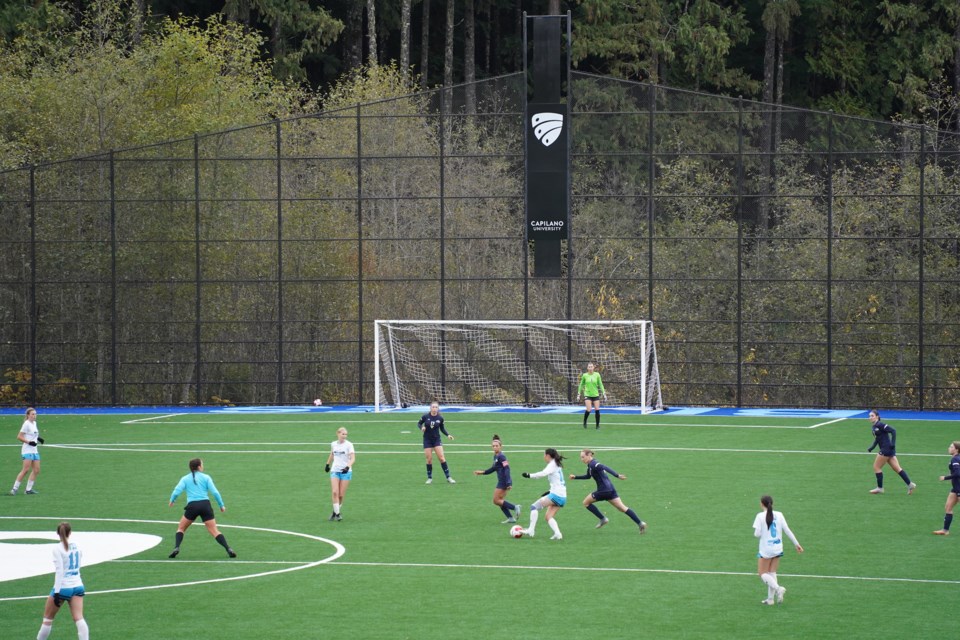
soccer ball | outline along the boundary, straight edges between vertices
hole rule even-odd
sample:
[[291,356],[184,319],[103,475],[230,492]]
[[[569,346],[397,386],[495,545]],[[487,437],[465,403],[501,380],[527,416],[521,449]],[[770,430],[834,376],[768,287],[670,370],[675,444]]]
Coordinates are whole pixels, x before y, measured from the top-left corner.
[[318,398],[313,401],[314,406],[321,406],[322,404],[322,400]]
[[514,525],[516,526],[511,527],[510,532],[511,537],[520,539],[524,535],[524,531],[523,527],[519,525]]

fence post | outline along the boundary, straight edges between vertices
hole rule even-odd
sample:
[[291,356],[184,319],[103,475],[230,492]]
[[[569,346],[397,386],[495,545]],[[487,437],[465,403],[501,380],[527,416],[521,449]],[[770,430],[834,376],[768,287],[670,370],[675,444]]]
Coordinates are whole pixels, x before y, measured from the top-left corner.
[[36,283],[37,279],[36,252],[36,182],[35,175],[36,167],[31,164],[29,174],[29,199],[30,221],[30,304],[29,308],[30,320],[29,328],[30,338],[29,342],[30,356],[30,405],[39,405],[37,395],[37,332],[38,316]]
[[[440,319],[446,319],[445,298],[445,291],[446,287],[445,276],[445,168],[446,139],[448,134],[445,121],[445,117],[449,112],[447,105],[452,105],[452,88],[445,85],[441,90],[443,98],[440,105],[439,139],[439,202],[440,268]],[[445,331],[440,331],[440,389],[446,389],[446,364]],[[442,402],[444,398],[438,398],[436,400]]]
[[743,122],[744,116],[743,97],[738,95],[737,104],[738,121],[737,134],[737,153],[736,168],[737,190],[736,208],[737,232],[737,274],[736,337],[737,379],[736,406],[741,407],[743,403],[743,260],[743,210],[744,188],[743,137]]
[[117,296],[117,252],[116,231],[115,156],[113,149],[109,151],[110,224],[111,270],[111,303],[110,307],[111,325],[111,402],[114,406],[118,404],[117,391],[118,361],[117,344],[117,325],[118,321]]
[[277,315],[278,322],[277,347],[277,388],[276,395],[278,404],[283,404],[285,400],[284,387],[284,380],[283,295],[283,259],[282,224],[283,220],[282,213],[282,163],[281,159],[282,149],[282,122],[277,118],[275,135],[276,149],[276,176],[277,184],[276,188],[277,198],[276,202],[277,220]]
[[202,352],[201,339],[202,335],[201,316],[201,216],[200,189],[199,146],[199,134],[194,134],[193,152],[194,156],[194,177],[195,243],[195,320],[194,332],[195,352],[195,404],[202,404],[201,394],[202,390]]
[[361,104],[356,105],[356,148],[357,194],[357,227],[358,311],[358,393],[357,398],[359,403],[363,402],[363,290],[364,286],[363,277],[363,236],[362,221],[363,217],[362,198],[362,151],[361,128]]
[[654,146],[655,142],[656,87],[654,83],[648,83],[648,118],[647,135],[648,157],[647,177],[648,181],[647,212],[648,252],[647,278],[648,298],[648,319],[652,322],[654,318],[654,243],[655,221],[655,182],[656,178]]
[[833,182],[833,123],[834,115],[831,111],[827,116],[827,213],[826,246],[827,251],[826,298],[827,369],[827,409],[834,409],[833,355],[832,289],[833,279],[832,269],[833,265],[833,207],[834,203]]
[[918,259],[918,347],[919,371],[918,388],[919,409],[923,411],[925,404],[924,398],[925,392],[925,320],[924,287],[925,274],[924,270],[925,254],[925,184],[926,146],[925,125],[921,125],[920,132],[919,169],[919,236]]

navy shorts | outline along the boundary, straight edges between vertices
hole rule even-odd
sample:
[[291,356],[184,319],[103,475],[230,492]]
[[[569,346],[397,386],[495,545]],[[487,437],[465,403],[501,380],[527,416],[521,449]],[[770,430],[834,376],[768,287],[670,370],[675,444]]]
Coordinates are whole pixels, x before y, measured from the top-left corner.
[[189,502],[184,509],[184,517],[191,521],[195,521],[198,516],[205,522],[214,519],[214,514],[210,500],[208,500]]
[[512,488],[512,483],[508,482],[509,483],[500,483],[498,482],[497,486],[496,484],[496,489],[507,490]]
[[440,447],[442,446],[442,441],[438,438],[434,439],[424,439],[423,444],[424,449]]
[[619,497],[617,492],[614,489],[609,491],[596,491],[591,494],[593,498],[597,501],[607,501],[615,499]]
[[895,457],[896,453],[894,449],[889,449],[885,450],[881,449],[879,455],[890,458],[891,457]]

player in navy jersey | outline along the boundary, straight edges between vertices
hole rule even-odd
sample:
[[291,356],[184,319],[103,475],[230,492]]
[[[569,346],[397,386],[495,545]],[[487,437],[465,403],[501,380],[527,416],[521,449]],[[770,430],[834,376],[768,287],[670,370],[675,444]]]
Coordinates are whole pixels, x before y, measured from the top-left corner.
[[53,556],[55,571],[54,585],[45,603],[42,623],[37,636],[37,640],[46,640],[51,634],[53,622],[63,603],[66,602],[76,625],[79,640],[89,640],[89,628],[84,618],[83,609],[85,591],[80,574],[82,555],[76,544],[69,540],[72,530],[70,522],[61,522],[56,529],[60,541],[54,549]]
[[234,558],[238,556],[227,542],[224,536],[218,529],[208,494],[212,494],[218,503],[221,513],[226,510],[222,497],[215,485],[211,476],[203,472],[203,462],[199,457],[188,462],[190,473],[182,477],[178,484],[174,489],[169,500],[169,506],[173,506],[180,493],[186,492],[188,501],[179,523],[175,539],[175,546],[169,557],[174,559],[179,554],[181,545],[186,529],[190,527],[197,517],[201,518],[207,530],[226,551],[229,557]]
[[571,480],[583,480],[592,479],[596,482],[597,490],[587,495],[582,504],[601,521],[596,526],[597,530],[606,525],[609,521],[594,503],[600,501],[607,501],[620,511],[632,519],[638,525],[640,534],[646,532],[647,524],[640,519],[634,511],[623,503],[607,474],[615,476],[623,481],[627,477],[619,473],[597,461],[593,450],[585,449],[580,452],[580,460],[587,465],[587,472],[582,475],[569,474]]
[[427,484],[432,484],[433,460],[433,453],[436,453],[448,483],[455,484],[455,480],[451,476],[444,454],[441,437],[441,433],[450,440],[454,440],[453,436],[446,431],[443,417],[439,412],[439,405],[436,401],[430,404],[429,413],[424,414],[418,422],[418,427],[423,434],[423,445],[426,462]]
[[520,508],[506,500],[506,494],[512,487],[512,480],[508,461],[502,450],[502,442],[499,435],[494,434],[491,445],[494,454],[492,466],[485,470],[474,470],[475,475],[487,475],[495,472],[497,476],[497,484],[493,496],[493,503],[500,508],[506,518],[502,523],[516,523],[519,517]]
[[936,535],[948,536],[953,517],[953,510],[960,499],[960,441],[953,441],[948,448],[948,453],[952,456],[949,465],[950,475],[940,476],[939,481],[950,480],[952,485],[945,504],[945,511],[943,528],[933,532]]
[[870,494],[884,494],[882,467],[888,463],[899,475],[907,486],[907,495],[912,494],[917,485],[911,481],[905,470],[901,468],[896,456],[896,430],[881,421],[877,410],[870,410],[869,417],[872,423],[872,432],[874,436],[874,441],[868,452],[879,446],[881,452],[876,456],[873,467],[877,483],[876,488],[870,490]]

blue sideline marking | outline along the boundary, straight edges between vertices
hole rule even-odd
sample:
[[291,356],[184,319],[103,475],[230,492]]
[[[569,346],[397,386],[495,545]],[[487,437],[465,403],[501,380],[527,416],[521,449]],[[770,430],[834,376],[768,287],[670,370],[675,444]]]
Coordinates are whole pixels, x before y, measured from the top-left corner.
[[[325,405],[317,407],[310,405],[262,406],[149,406],[127,407],[45,407],[41,406],[36,407],[41,415],[156,415],[179,414],[304,414],[341,413],[374,413],[373,405]],[[841,410],[817,409],[675,407],[652,415],[799,418],[832,420],[839,419],[864,419],[868,417],[869,410]],[[460,413],[578,414],[584,410],[581,405],[548,405],[532,407],[522,406],[489,407],[461,405],[448,405],[441,407],[443,413]],[[927,420],[960,421],[960,412],[933,411],[881,410],[883,420]],[[640,407],[602,407],[602,413],[610,415],[636,415],[641,414]],[[382,413],[426,413],[429,409],[428,405],[415,405],[403,408],[386,408]],[[23,408],[6,407],[0,409],[1,416],[23,416]]]

